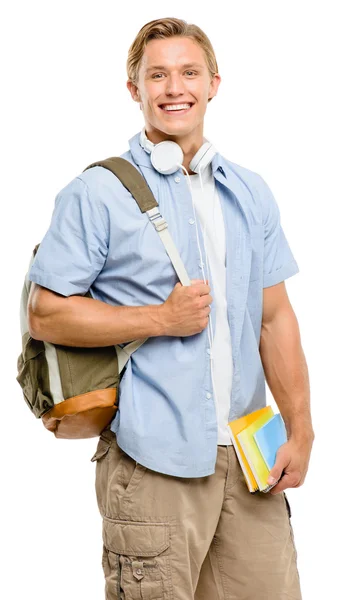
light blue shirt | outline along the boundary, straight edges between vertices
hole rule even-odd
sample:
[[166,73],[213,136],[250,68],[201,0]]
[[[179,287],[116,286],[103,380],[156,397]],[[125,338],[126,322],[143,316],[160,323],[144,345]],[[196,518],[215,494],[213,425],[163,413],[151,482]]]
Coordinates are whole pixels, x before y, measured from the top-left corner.
[[[94,167],[78,175],[57,194],[50,225],[41,243],[28,279],[65,296],[85,294],[89,288],[93,297],[112,305],[137,306],[164,303],[179,280],[160,238],[146,214],[142,214],[134,198],[110,171],[101,167]],[[155,471],[181,477],[201,477],[214,473],[217,453],[217,423],[211,379],[208,336],[206,327],[201,333],[185,337],[159,336],[150,338],[130,357],[120,384],[119,407],[111,426],[120,447],[138,462]],[[277,284],[300,271],[281,226],[279,209],[270,189],[261,176],[226,159],[217,152],[211,163],[224,219],[226,234],[226,284],[227,312],[232,344],[233,375],[229,421],[266,406],[265,378],[259,351],[262,310],[263,288]],[[158,202],[190,279],[202,279],[191,195],[182,169],[171,175],[161,175],[152,167],[149,154],[139,145],[139,132],[129,140],[130,150],[121,155],[141,171]],[[211,317],[215,323],[215,302],[211,306]],[[202,257],[205,263],[204,249],[201,242]],[[211,295],[213,285],[210,273]]]

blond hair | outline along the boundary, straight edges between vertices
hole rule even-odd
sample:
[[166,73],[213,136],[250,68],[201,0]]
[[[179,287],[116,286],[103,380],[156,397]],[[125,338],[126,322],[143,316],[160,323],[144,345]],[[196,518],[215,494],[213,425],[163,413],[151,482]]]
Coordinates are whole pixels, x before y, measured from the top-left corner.
[[128,78],[134,85],[138,85],[139,70],[145,47],[151,39],[163,39],[175,36],[190,38],[200,45],[204,52],[207,66],[211,79],[218,71],[218,67],[214,50],[210,41],[206,34],[196,25],[190,24],[183,20],[175,18],[165,18],[151,21],[141,28],[129,49],[127,61],[127,72]]

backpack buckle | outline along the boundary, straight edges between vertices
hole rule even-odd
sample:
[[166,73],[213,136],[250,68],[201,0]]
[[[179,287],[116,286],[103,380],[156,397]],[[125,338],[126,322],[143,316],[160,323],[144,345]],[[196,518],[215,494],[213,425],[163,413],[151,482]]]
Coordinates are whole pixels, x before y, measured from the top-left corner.
[[160,232],[168,227],[168,225],[166,221],[162,216],[159,211],[157,207],[156,207],[146,212],[151,222],[154,226],[156,230],[156,231]]

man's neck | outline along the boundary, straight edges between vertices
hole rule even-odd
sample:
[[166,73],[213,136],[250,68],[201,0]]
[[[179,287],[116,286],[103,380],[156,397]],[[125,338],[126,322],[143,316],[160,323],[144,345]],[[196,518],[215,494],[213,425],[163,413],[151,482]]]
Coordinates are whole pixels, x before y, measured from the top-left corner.
[[167,135],[159,130],[150,128],[148,131],[146,126],[146,134],[148,139],[155,144],[168,140],[176,142],[181,148],[183,152],[184,159],[182,164],[186,169],[189,175],[195,174],[189,167],[190,162],[202,145],[203,145],[204,141],[202,129],[196,132],[195,131],[190,134],[185,136]]

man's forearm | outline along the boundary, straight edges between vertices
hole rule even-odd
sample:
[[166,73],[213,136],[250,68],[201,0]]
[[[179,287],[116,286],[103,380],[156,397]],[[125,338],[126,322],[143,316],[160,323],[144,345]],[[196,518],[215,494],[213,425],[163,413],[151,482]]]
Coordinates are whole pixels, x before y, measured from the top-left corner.
[[314,435],[310,410],[310,388],[307,364],[301,344],[298,322],[293,311],[287,308],[279,311],[269,322],[263,323],[261,331],[260,348],[259,348],[267,383],[278,406],[286,426],[288,438],[292,436],[296,439],[313,439]]
[[165,334],[160,309],[163,304],[131,307],[125,306],[113,306],[95,299],[81,296],[71,296],[52,303],[48,310],[46,304],[42,304],[42,313],[32,317],[33,328],[30,334],[34,338],[53,343],[70,346],[87,347],[108,346],[131,341],[141,338],[157,336]]

